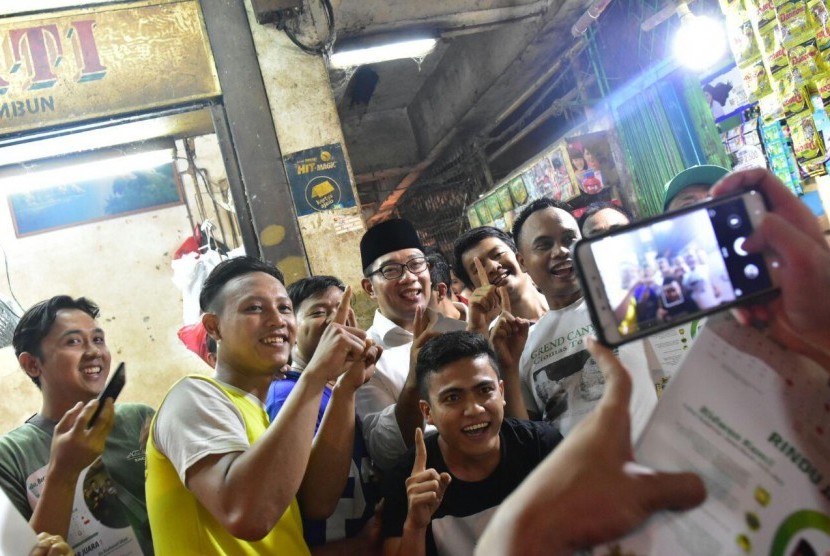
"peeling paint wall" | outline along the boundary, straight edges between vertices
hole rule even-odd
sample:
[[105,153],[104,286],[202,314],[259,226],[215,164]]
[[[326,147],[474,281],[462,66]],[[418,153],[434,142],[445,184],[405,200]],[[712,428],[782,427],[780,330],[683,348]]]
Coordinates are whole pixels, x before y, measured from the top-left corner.
[[[343,144],[350,175],[352,171],[327,71],[322,57],[308,54],[296,47],[285,34],[273,27],[258,24],[247,0],[248,15],[281,151],[283,156],[311,148],[336,143]],[[298,221],[304,245],[312,273],[334,275],[351,285],[356,295],[354,302],[360,325],[369,326],[374,305],[361,290],[362,269],[360,264],[359,241],[365,229],[360,210],[360,200],[353,182],[352,187],[357,204],[355,208],[337,209],[300,217]],[[352,231],[342,232],[344,219],[350,223],[344,227]]]

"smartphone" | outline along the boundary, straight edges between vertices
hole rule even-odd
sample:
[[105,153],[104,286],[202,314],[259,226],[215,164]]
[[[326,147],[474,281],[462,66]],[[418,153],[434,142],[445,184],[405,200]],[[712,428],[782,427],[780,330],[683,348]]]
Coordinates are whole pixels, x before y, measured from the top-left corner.
[[775,295],[778,291],[771,278],[770,263],[764,254],[745,252],[743,243],[752,233],[767,211],[765,199],[759,191],[751,190],[721,198],[652,218],[579,242],[575,248],[575,260],[583,290],[598,338],[607,345],[616,346],[739,304],[762,301]]
[[116,370],[98,397],[99,404],[88,423],[87,428],[91,428],[97,420],[107,398],[110,398],[115,401],[123,388],[126,380],[125,375],[125,365],[122,361],[118,366]]

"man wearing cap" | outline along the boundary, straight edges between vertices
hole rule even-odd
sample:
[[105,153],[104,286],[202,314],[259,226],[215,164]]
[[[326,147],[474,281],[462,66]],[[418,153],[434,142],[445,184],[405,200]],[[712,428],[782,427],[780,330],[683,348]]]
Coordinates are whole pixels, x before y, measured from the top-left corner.
[[391,219],[370,228],[361,239],[360,247],[364,278],[361,283],[364,290],[378,305],[372,324],[366,335],[384,349],[372,379],[357,391],[356,402],[358,415],[361,420],[368,451],[376,465],[383,470],[392,467],[414,438],[414,429],[424,425],[419,405],[420,398],[414,374],[410,372],[410,350],[412,346],[414,321],[417,309],[424,311],[433,331],[440,332],[465,329],[466,324],[462,321],[454,320],[427,309],[431,288],[429,269],[422,245],[415,229],[409,221],[402,219]]
[[727,169],[714,165],[697,165],[689,168],[679,173],[666,184],[664,203],[664,212],[670,212],[696,204],[709,198],[709,189],[729,172]]

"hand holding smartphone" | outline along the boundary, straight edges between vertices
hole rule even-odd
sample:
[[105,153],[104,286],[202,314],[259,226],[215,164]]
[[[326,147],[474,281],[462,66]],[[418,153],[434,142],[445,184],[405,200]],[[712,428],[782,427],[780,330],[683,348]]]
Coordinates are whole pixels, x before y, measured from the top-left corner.
[[115,401],[123,388],[126,380],[125,375],[125,365],[122,361],[98,397],[99,404],[88,423],[86,428],[91,428],[97,420],[104,406],[104,403],[108,397]]
[[743,245],[767,212],[765,200],[759,191],[749,190],[642,221],[581,242],[576,247],[576,261],[579,276],[598,336],[607,345],[616,346],[738,304],[756,301],[777,291],[772,281],[767,259],[763,254],[746,252]]

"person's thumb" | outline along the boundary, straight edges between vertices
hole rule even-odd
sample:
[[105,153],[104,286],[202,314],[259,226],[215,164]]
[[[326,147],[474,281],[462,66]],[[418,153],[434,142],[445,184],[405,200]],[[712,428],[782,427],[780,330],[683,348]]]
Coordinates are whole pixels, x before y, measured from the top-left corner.
[[705,486],[702,480],[698,475],[689,472],[673,473],[651,471],[642,475],[642,484],[640,490],[644,509],[649,513],[664,510],[678,511],[691,509],[701,504],[705,499],[707,494]]

